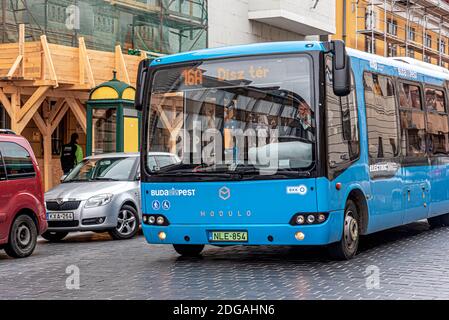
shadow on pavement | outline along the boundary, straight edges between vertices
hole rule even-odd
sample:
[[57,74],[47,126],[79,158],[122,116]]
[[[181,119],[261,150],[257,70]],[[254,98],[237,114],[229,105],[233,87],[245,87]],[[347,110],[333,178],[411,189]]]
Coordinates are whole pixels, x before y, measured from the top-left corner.
[[[201,257],[193,258],[183,257],[179,257],[175,260],[180,263],[186,261],[190,262],[199,261],[224,261],[226,260],[236,262],[251,262],[255,260],[262,262],[273,262],[278,261],[296,263],[308,262],[312,263],[335,262],[329,258],[326,246],[281,246],[277,247],[261,246],[242,246],[216,247],[208,246]],[[360,256],[370,251],[391,243],[406,240],[420,235],[432,231],[426,222],[416,222],[410,224],[379,232],[362,237],[358,255]]]

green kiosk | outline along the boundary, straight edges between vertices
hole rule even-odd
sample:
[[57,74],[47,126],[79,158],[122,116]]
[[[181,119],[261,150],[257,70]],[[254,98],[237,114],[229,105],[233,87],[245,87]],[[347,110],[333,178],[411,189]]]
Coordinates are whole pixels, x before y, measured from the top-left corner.
[[113,79],[98,86],[91,91],[89,100],[87,102],[87,156],[92,155],[117,152],[138,152],[139,148],[140,122],[140,113],[134,109],[135,90],[136,89],[124,82],[120,81],[116,78],[116,73],[115,71]]

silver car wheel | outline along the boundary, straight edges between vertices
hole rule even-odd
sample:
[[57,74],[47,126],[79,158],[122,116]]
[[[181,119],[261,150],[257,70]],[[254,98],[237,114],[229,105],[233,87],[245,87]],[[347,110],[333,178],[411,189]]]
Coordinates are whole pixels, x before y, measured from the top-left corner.
[[129,211],[129,210],[123,209],[119,211],[118,219],[117,230],[121,235],[126,236],[134,232],[135,229],[137,224],[136,219],[132,212]]
[[25,248],[30,244],[31,240],[31,232],[29,228],[29,227],[24,224],[22,224],[17,228],[16,237],[18,245],[22,248]]

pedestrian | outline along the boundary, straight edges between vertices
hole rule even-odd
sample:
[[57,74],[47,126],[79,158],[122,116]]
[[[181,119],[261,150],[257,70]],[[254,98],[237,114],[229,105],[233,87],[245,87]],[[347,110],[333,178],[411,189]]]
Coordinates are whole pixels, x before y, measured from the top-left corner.
[[79,136],[76,132],[71,135],[70,143],[63,146],[61,154],[61,166],[63,171],[65,175],[69,173],[75,166],[83,160],[83,153],[82,149],[78,143]]

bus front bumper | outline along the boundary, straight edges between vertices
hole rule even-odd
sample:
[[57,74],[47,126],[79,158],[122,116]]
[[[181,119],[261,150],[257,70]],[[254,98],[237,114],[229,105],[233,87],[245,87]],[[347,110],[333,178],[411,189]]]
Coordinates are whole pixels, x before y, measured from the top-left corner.
[[[206,245],[324,245],[339,241],[342,236],[344,210],[331,212],[327,221],[321,224],[313,225],[293,226],[289,224],[255,224],[237,225],[233,224],[187,225],[175,224],[161,227],[142,224],[142,228],[147,242],[151,244],[177,244]],[[210,241],[210,233],[214,231],[246,231],[248,235],[248,241],[244,242],[214,242]]]

